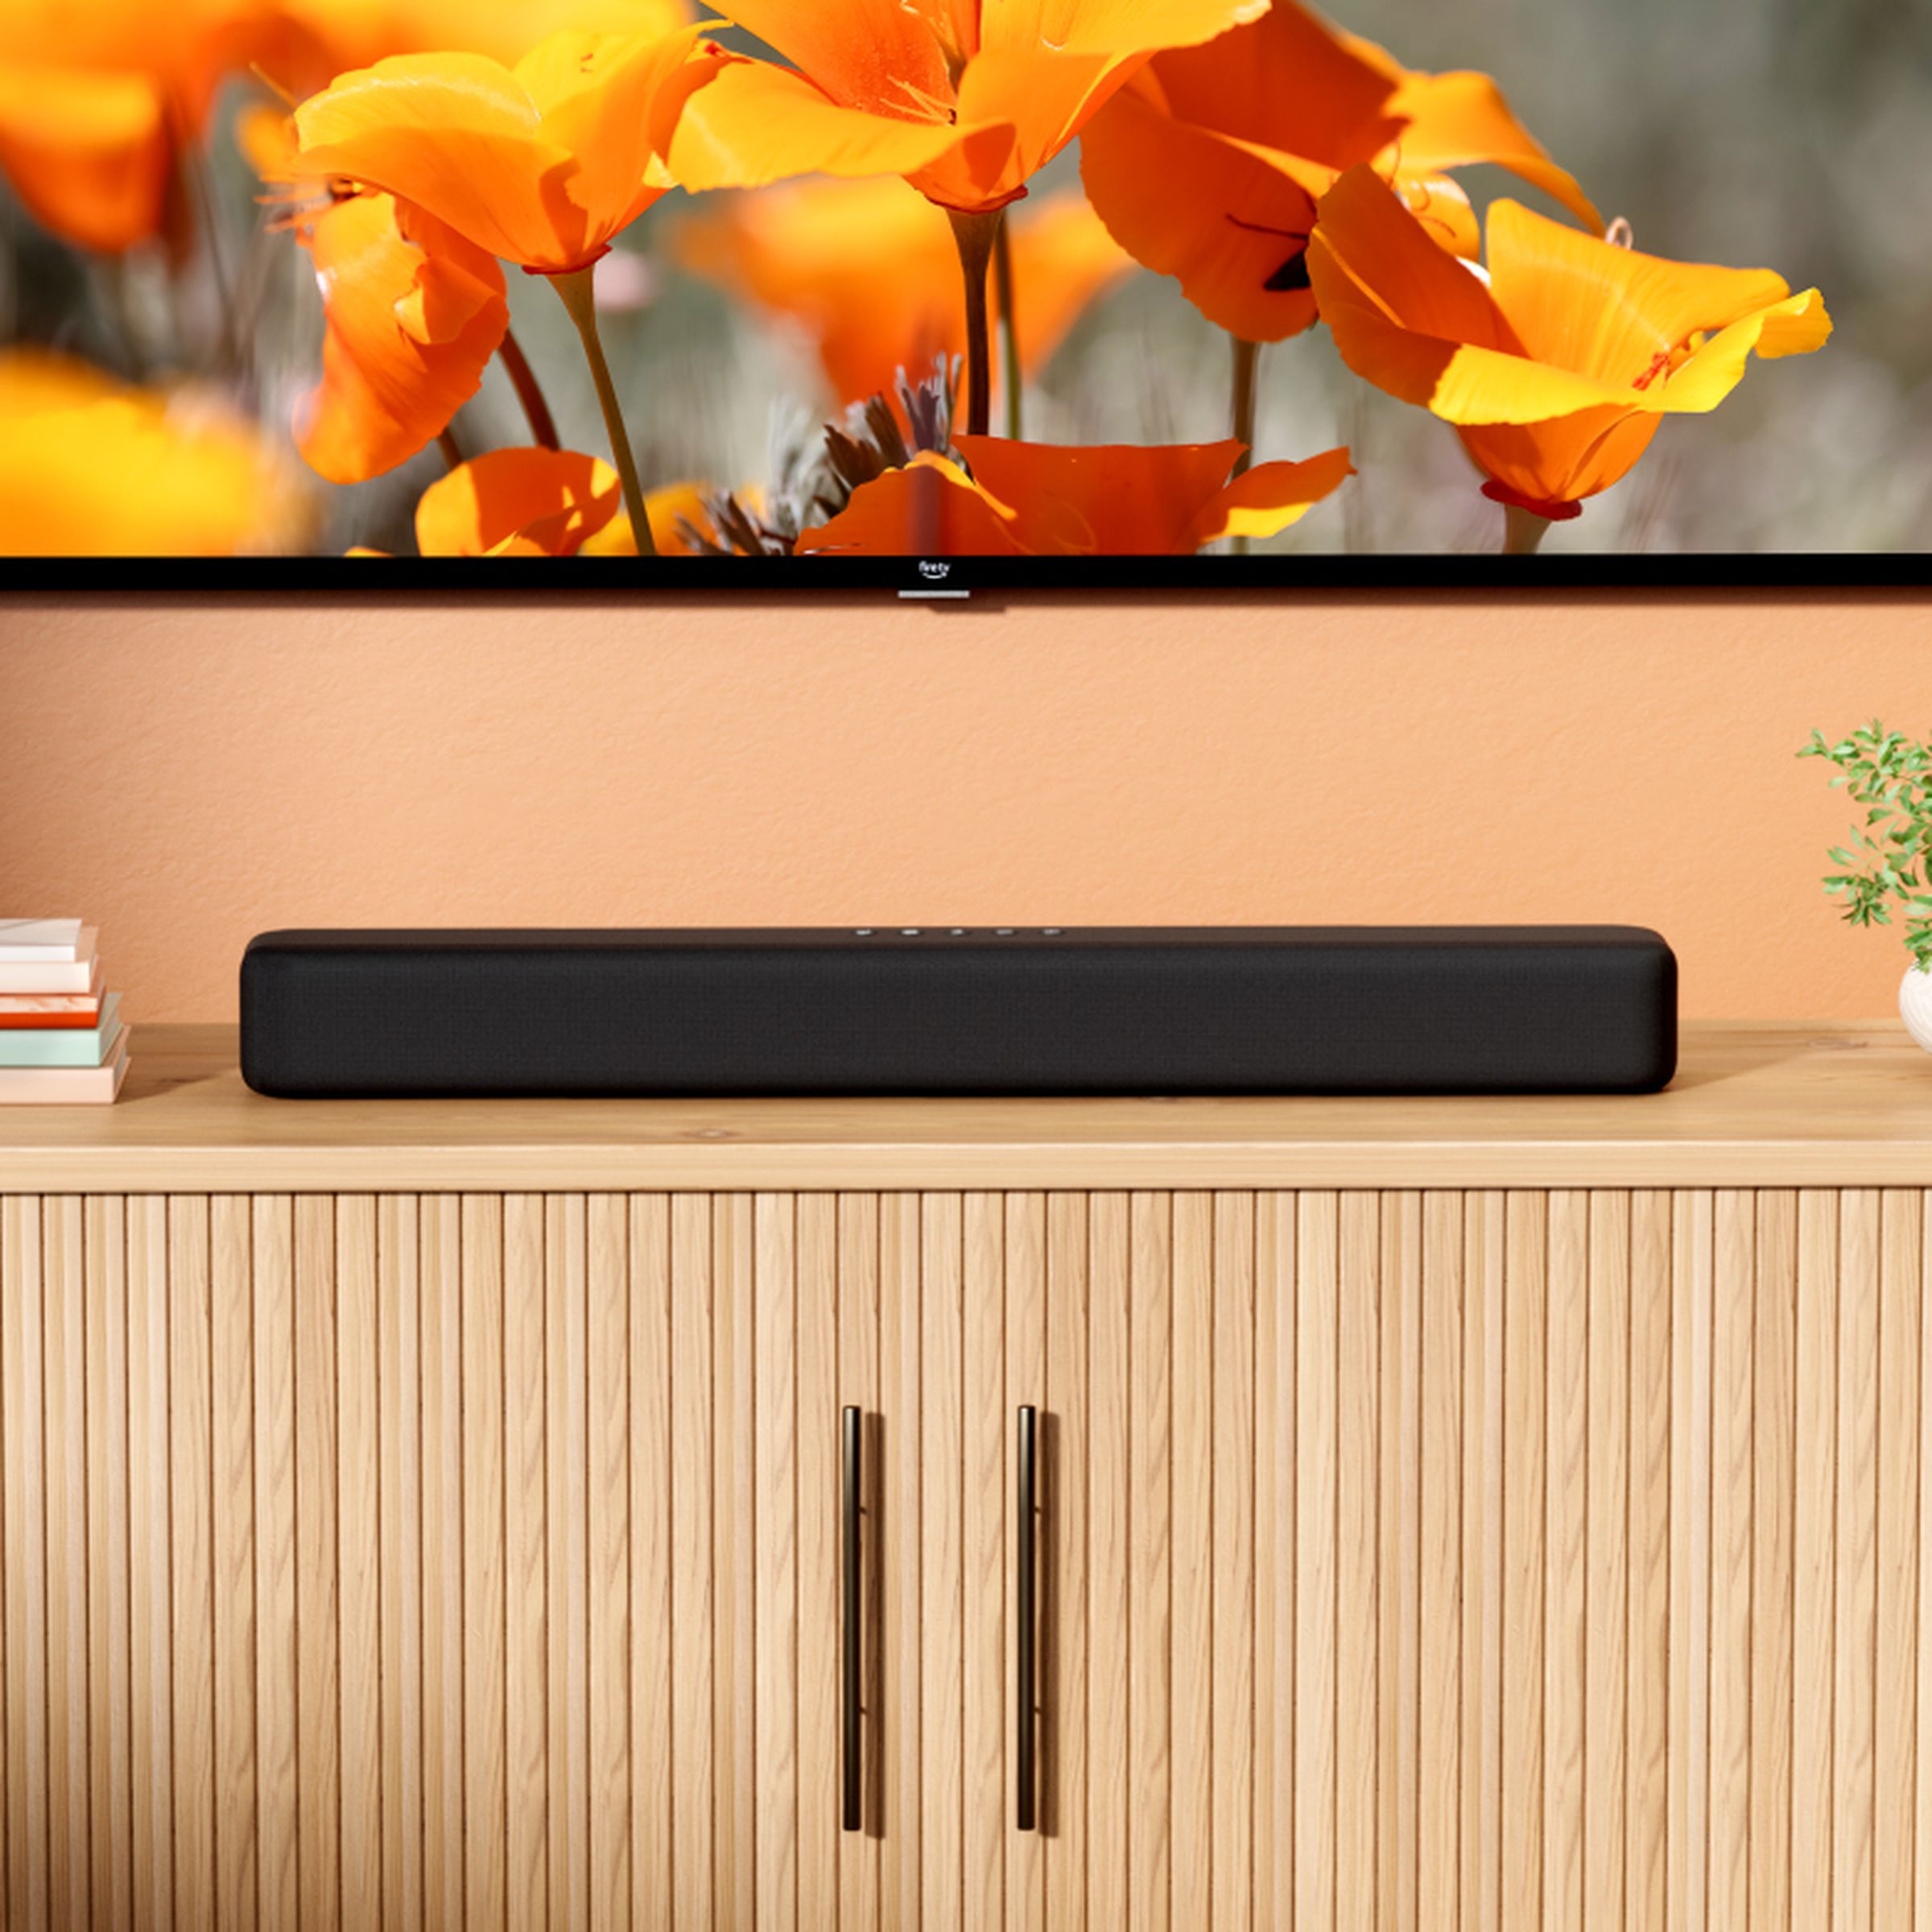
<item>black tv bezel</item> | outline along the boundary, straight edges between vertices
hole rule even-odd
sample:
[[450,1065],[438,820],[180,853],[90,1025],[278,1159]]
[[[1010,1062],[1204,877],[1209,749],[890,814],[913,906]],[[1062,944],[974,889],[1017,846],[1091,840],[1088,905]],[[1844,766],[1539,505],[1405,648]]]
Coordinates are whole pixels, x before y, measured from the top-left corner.
[[1077,557],[520,559],[179,558],[16,558],[0,565],[0,591],[39,597],[101,594],[212,598],[303,595],[350,602],[394,596],[511,592],[601,601],[761,591],[786,596],[874,592],[911,601],[958,601],[1039,592],[1182,592],[1207,597],[1256,592],[1538,593],[1573,591],[1789,592],[1932,592],[1932,552],[1504,556],[1501,555],[1280,555],[1212,558],[1127,555]]

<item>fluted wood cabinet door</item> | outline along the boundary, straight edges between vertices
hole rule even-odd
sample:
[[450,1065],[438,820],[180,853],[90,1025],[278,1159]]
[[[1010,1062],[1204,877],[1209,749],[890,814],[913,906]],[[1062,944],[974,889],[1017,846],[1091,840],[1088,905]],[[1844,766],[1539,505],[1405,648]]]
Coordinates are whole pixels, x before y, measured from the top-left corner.
[[[967,1817],[966,1912],[931,1922],[964,1928],[1000,1922],[1018,1928],[1273,1926],[1269,1900],[1257,1897],[1278,1781],[1293,1777],[1275,1713],[1291,1699],[1292,1657],[1278,1653],[1276,1609],[1294,1587],[1293,1516],[1280,1517],[1281,1274],[1293,1258],[1293,1203],[1244,1193],[1013,1194],[976,1211],[1001,1220],[978,1245],[1005,1261],[1004,1293],[975,1292],[969,1242],[964,1302],[969,1360],[975,1326],[1004,1319],[1005,1397],[993,1377],[967,1399],[968,1430],[1005,1444],[1005,1523],[989,1511],[982,1554],[968,1541],[968,1573],[1018,1574],[1017,1408],[1038,1407],[1037,1831],[1016,1829],[1018,1708],[1012,1637],[1018,1605],[1008,1597],[1005,1638],[969,1623],[984,1661],[966,1683],[968,1723],[1002,1724],[1006,1740],[997,1793],[989,1771],[968,1781],[987,1794]],[[974,1914],[975,1864],[987,1871]]]
[[882,1926],[894,1797],[882,1763],[871,1767],[873,1830],[847,1838],[837,1827],[838,1410],[848,1399],[878,1419],[881,1262],[919,1208],[863,1196],[491,1195],[5,1198],[0,1217],[0,1923],[10,1928],[679,1927]]
[[[1547,1929],[1932,1927],[1932,1541],[1920,1521],[1932,1363],[1926,1195],[1904,1189],[1154,1193],[929,1197],[925,1208],[923,1442],[968,1482],[956,1499],[926,1476],[927,1501],[960,1511],[923,1538],[925,1819],[923,1925],[1216,1929]],[[1013,1570],[1013,1410],[1030,1400],[1042,1408],[1039,1831],[1013,1830],[1011,1599],[1003,1638],[977,1608]],[[1003,1535],[993,1488],[1001,1438],[1008,1461]],[[1005,1724],[997,1807],[992,1737]]]
[[[1926,1195],[1916,1188],[1804,1190],[0,1196],[0,1922],[6,1927],[652,1927],[664,1932],[1311,1932],[1932,1928],[1932,1539],[1921,1523],[1932,1360]],[[861,1410],[861,1830],[841,1830],[841,1410]],[[1017,1829],[1018,1554],[1038,1538],[1037,1831]],[[1018,1510],[1017,1416],[1040,1414],[1038,1514]]]

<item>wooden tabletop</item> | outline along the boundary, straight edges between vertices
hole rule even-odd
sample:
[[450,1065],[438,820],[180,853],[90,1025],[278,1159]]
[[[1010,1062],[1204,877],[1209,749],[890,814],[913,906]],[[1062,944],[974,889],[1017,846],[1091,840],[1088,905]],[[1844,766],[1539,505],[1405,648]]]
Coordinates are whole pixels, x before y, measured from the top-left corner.
[[1431,1099],[1287,1098],[290,1102],[257,1096],[239,1079],[234,1029],[212,1025],[137,1027],[123,1096],[112,1107],[0,1107],[0,1192],[527,1191],[1061,1188],[1932,1186],[1932,1061],[1894,1024],[1705,1022],[1685,1026],[1679,1076],[1666,1092],[1643,1096]]

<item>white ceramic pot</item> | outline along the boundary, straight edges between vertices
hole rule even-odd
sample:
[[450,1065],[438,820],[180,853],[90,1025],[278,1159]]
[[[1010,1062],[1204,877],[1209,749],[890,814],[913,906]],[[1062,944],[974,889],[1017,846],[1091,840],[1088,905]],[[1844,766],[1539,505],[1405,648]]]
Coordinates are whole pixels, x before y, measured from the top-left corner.
[[1907,968],[1901,980],[1899,998],[1901,1015],[1909,1032],[1920,1046],[1932,1053],[1932,972],[1914,966]]

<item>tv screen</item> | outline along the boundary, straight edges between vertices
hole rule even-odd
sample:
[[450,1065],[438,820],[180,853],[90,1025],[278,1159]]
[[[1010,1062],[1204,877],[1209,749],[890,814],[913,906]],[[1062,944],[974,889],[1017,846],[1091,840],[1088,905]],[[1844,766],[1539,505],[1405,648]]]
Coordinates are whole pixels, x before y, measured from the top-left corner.
[[0,0],[0,549],[14,588],[883,588],[939,597],[1016,585],[1922,584],[1932,535],[1932,255],[1910,211],[1932,159],[1932,16],[1913,0],[1794,9],[1773,1],[1353,0],[1335,18],[1282,0],[721,0],[713,13],[654,0]]

